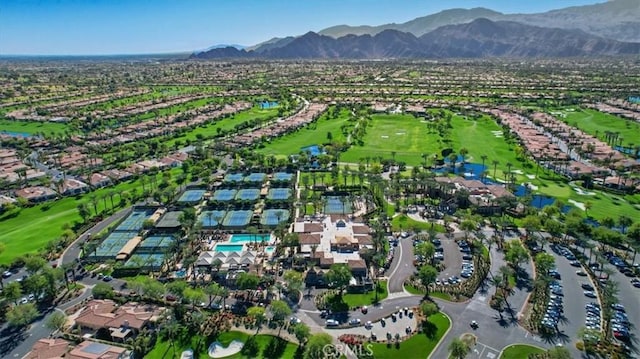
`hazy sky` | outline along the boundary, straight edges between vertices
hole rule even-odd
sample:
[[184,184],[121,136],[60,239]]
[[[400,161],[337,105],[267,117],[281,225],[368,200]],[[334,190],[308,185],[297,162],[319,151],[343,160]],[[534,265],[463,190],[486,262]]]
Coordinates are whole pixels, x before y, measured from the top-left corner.
[[215,44],[230,44],[253,45],[276,36],[297,35],[339,24],[360,25],[377,25],[390,22],[399,23],[450,8],[460,7],[464,8],[483,7],[506,13],[520,12],[524,13],[537,12],[571,6],[599,3],[605,0],[230,0],[0,0],[0,55],[20,54],[117,54],[174,52],[203,49]]

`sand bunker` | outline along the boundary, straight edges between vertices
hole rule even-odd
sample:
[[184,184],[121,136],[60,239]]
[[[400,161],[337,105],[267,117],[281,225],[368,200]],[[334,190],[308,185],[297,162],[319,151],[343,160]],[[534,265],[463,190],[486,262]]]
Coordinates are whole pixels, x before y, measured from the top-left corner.
[[585,191],[580,188],[576,187],[572,187],[579,195],[594,196],[595,194],[595,192],[589,192]]
[[382,135],[381,138],[386,139],[388,139],[390,137],[386,135]]
[[209,347],[208,353],[211,358],[221,358],[233,355],[240,352],[245,344],[241,341],[233,340],[228,347],[223,347],[221,343],[217,341],[212,343]]
[[576,200],[569,199],[568,202],[574,205],[578,208],[584,211],[586,208],[584,203],[575,201]]

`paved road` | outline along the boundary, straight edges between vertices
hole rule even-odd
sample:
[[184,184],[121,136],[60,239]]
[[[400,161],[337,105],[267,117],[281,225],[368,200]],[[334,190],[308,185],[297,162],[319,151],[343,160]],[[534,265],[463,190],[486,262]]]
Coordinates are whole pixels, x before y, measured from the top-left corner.
[[388,291],[390,294],[395,293],[404,293],[404,281],[408,278],[415,272],[415,268],[413,264],[414,255],[413,252],[413,240],[414,236],[409,236],[408,238],[399,238],[399,243],[395,250],[394,257],[392,260],[389,270],[388,287]]

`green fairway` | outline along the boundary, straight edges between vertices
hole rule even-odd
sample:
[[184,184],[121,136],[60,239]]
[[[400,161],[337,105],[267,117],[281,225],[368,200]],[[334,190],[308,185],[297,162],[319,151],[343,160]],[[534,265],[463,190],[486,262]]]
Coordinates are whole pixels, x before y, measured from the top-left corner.
[[330,142],[328,138],[328,133],[331,133],[332,141],[337,142],[343,142],[347,139],[341,130],[341,126],[348,124],[349,114],[349,110],[343,109],[336,118],[330,118],[326,113],[319,118],[316,122],[299,130],[272,140],[256,151],[268,155],[285,156],[297,154],[301,151],[301,148],[312,145],[321,145],[324,143]]
[[528,345],[522,344],[515,344],[504,348],[504,349],[499,359],[518,359],[527,358],[531,354],[541,354],[545,352],[543,349],[536,347]]
[[277,115],[278,109],[276,108],[262,109],[256,106],[248,110],[240,112],[231,117],[218,119],[214,122],[201,127],[197,127],[189,131],[184,132],[180,136],[167,141],[167,145],[171,147],[175,144],[176,141],[187,141],[185,140],[195,141],[198,137],[209,138],[218,134],[218,131],[228,131],[239,125],[243,124],[251,120],[263,120]]
[[341,160],[345,162],[357,163],[368,157],[369,158],[381,157],[391,159],[394,151],[396,161],[403,161],[410,165],[419,165],[422,161],[421,157],[422,153],[433,154],[440,148],[437,134],[429,133],[426,123],[410,115],[402,114],[377,114],[372,117],[363,140],[364,146],[353,144],[350,149],[342,155]]
[[442,158],[441,153],[442,149],[451,148],[457,153],[463,148],[467,149],[466,161],[481,164],[483,155],[487,157],[485,164],[489,173],[493,174],[492,161],[498,160],[496,177],[503,177],[502,171],[507,170],[507,162],[512,164],[512,170],[523,169],[523,163],[517,160],[513,146],[507,143],[504,138],[495,134],[502,133],[502,128],[491,118],[484,116],[477,119],[467,119],[463,116],[444,111],[444,115],[451,115],[451,129],[448,136],[444,138],[434,131],[429,129],[425,120],[415,118],[411,115],[402,114],[386,115],[373,115],[362,146],[353,145],[341,158],[342,161],[356,163],[367,157],[372,158],[378,156],[389,159],[393,158],[395,152],[396,161],[402,161],[412,166],[424,164],[423,154],[431,158],[435,155]]
[[640,145],[640,124],[631,120],[627,120],[613,115],[602,113],[598,111],[589,109],[578,109],[570,111],[574,109],[564,109],[558,114],[554,113],[558,119],[562,120],[568,124],[581,130],[587,133],[603,139],[606,131],[617,132],[622,140],[623,146],[636,146]]
[[[135,190],[141,192],[143,184],[138,180],[121,183],[113,187],[100,189],[90,193],[75,197],[67,197],[31,207],[5,213],[0,218],[0,242],[4,243],[6,247],[0,255],[0,264],[8,264],[16,258],[25,254],[35,252],[44,247],[46,243],[58,239],[63,232],[63,224],[75,225],[73,223],[82,221],[77,208],[78,204],[85,202],[93,216],[94,210],[91,200],[93,195],[97,200],[97,209],[99,214],[111,209],[111,204],[108,196],[111,191],[115,192],[114,203],[116,207],[119,200],[119,194],[125,191],[131,192]],[[172,175],[177,174],[181,169],[172,169]],[[161,181],[161,173],[160,173],[157,181]]]
[[[194,357],[208,358],[208,346],[215,341],[219,341],[221,345],[226,347],[234,340],[245,342],[252,336],[243,332],[233,331],[220,333],[216,338],[204,338],[199,335],[189,337],[185,335],[175,340],[175,345],[171,347],[171,342],[167,340],[158,341],[151,352],[144,357],[150,359],[156,359],[177,358],[185,350],[195,348],[200,343],[201,350]],[[296,344],[287,342],[284,350],[275,357],[264,352],[270,341],[277,337],[271,335],[259,334],[253,337],[257,343],[258,353],[256,356],[246,356],[240,353],[226,357],[224,359],[263,358],[273,358],[290,359],[294,358],[298,347]]]
[[[423,333],[418,333],[407,340],[402,342],[397,347],[395,344],[377,343],[372,344],[373,355],[377,359],[394,358],[392,359],[403,358],[427,358],[447,331],[451,324],[450,320],[442,313],[438,313],[429,317],[429,324],[423,329]],[[378,335],[382,336],[382,332]]]
[[32,134],[44,133],[46,135],[64,133],[65,131],[70,129],[66,124],[50,122],[28,121],[23,121],[0,119],[0,134],[2,131]]

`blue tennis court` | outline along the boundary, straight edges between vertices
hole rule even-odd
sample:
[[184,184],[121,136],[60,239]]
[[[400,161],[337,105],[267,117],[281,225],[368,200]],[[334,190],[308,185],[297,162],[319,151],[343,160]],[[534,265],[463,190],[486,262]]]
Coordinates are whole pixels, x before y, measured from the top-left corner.
[[293,174],[291,173],[282,172],[278,172],[273,174],[273,181],[284,182],[288,182],[292,180],[293,176]]
[[139,231],[143,226],[144,221],[148,219],[157,209],[134,209],[130,215],[114,230],[117,231]]
[[222,189],[214,191],[213,200],[216,201],[222,201],[224,202],[232,200],[236,195],[237,191],[232,189]]
[[247,210],[243,211],[229,211],[225,217],[223,223],[224,227],[243,227],[249,224],[253,213],[254,212]]
[[236,197],[237,200],[253,201],[258,199],[260,195],[260,190],[258,189],[242,189],[237,192]]
[[161,253],[157,253],[153,254],[136,254],[132,255],[130,259],[125,263],[125,267],[132,268],[143,268],[153,270],[159,270],[163,263],[165,258],[165,254]]
[[272,200],[286,200],[290,198],[291,196],[291,189],[287,188],[273,188],[268,190],[267,199]]
[[214,211],[203,211],[200,216],[200,221],[203,227],[208,228],[215,227],[219,225],[218,221],[222,222],[226,214],[226,211],[212,210]]
[[350,200],[346,197],[342,196],[326,196],[326,203],[324,212],[328,214],[343,214],[352,213],[352,209]]
[[97,247],[95,251],[90,254],[90,257],[101,258],[115,258],[115,257],[125,245],[130,240],[138,235],[137,231],[122,231],[120,232],[113,232]]
[[174,236],[164,235],[154,235],[146,238],[139,244],[136,250],[135,254],[148,253],[161,253],[167,250],[172,244],[175,240]]
[[251,174],[246,177],[245,176],[245,181],[248,182],[257,183],[261,183],[265,181],[266,175],[265,173],[251,173]]
[[184,203],[196,203],[202,200],[203,196],[204,196],[205,190],[186,190],[181,196],[178,200],[177,202]]
[[270,209],[264,211],[261,217],[260,224],[267,226],[275,226],[282,222],[286,222],[289,217],[289,211],[280,209]]
[[232,174],[227,174],[224,179],[224,182],[234,182],[232,183],[242,182],[244,179],[244,175],[240,173],[236,173]]

